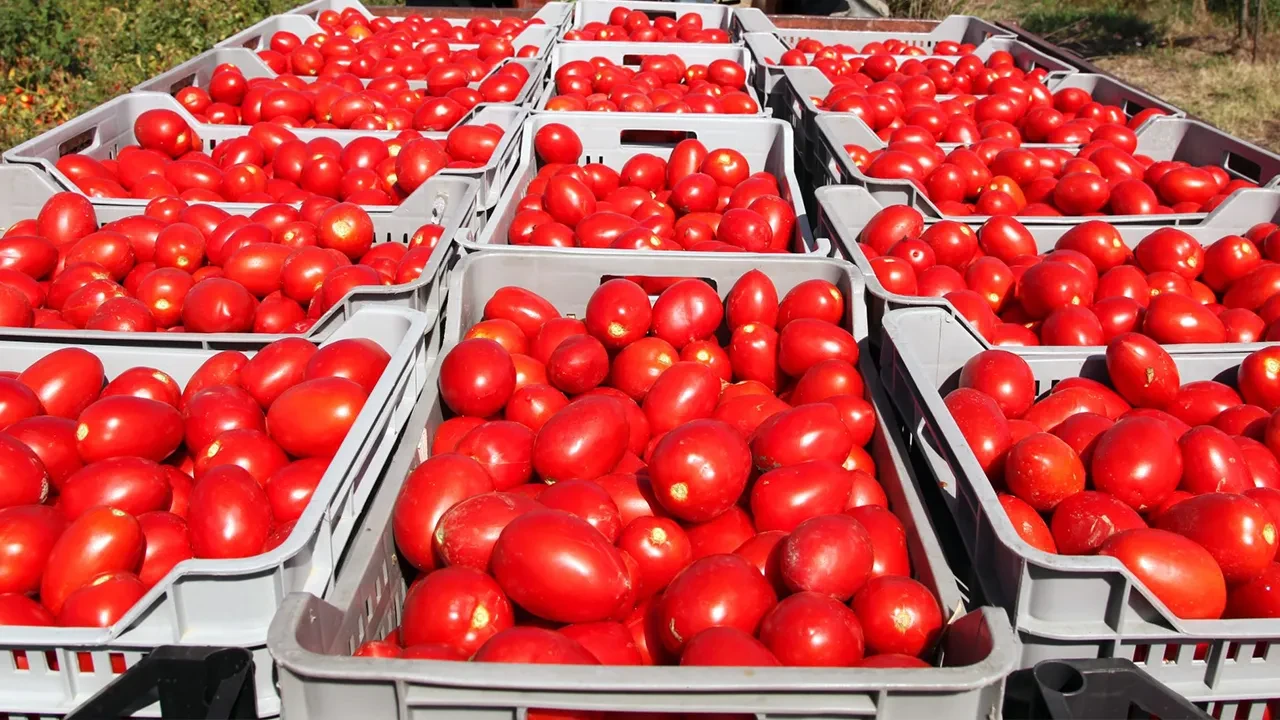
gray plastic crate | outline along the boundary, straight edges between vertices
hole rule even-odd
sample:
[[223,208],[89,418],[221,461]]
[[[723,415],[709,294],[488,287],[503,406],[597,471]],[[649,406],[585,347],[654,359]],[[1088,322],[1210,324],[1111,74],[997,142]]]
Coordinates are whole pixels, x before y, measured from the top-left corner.
[[[133,134],[134,120],[149,109],[167,109],[178,113],[195,131],[207,151],[223,140],[245,136],[248,126],[201,124],[168,93],[149,93],[124,94],[5,152],[3,158],[5,162],[38,166],[55,179],[63,189],[83,194],[54,164],[63,155],[78,153],[97,159],[113,158],[125,146],[137,143]],[[463,124],[497,124],[505,130],[488,163],[479,169],[442,169],[438,176],[476,179],[480,186],[477,211],[487,211],[495,205],[516,167],[520,135],[528,111],[511,105],[484,104],[472,109],[463,120]],[[329,137],[344,145],[359,137],[375,137],[386,140],[397,136],[396,131],[326,130],[289,128],[299,139],[305,141],[319,137]],[[372,216],[391,215],[417,219],[426,199],[418,197],[418,190],[398,206],[361,206]],[[95,204],[135,208],[139,212],[147,205],[147,200],[99,198]],[[261,205],[214,203],[229,210],[234,204],[252,210]],[[422,133],[426,137],[443,140],[448,133]]]
[[[215,69],[222,64],[231,64],[239,68],[246,79],[279,77],[253,50],[233,47],[227,48],[216,47],[180,64],[159,75],[133,87],[131,92],[157,92],[172,94],[187,87],[207,88]],[[503,65],[510,63],[521,64],[529,73],[529,79],[512,102],[503,104],[523,105],[530,101],[537,91],[541,89],[545,67],[542,60],[535,58],[509,58],[488,73],[496,73]],[[529,34],[533,44],[545,51],[553,39],[551,29],[539,28],[534,32],[522,33],[519,37]],[[425,80],[407,80],[410,89],[425,90],[427,84]],[[311,76],[297,76],[306,83],[315,82],[318,78]],[[366,78],[361,81],[367,85],[371,78]],[[473,88],[481,83],[470,83]]]
[[767,33],[773,33],[777,31],[776,27],[766,14],[757,8],[749,8],[738,7],[733,10],[731,25],[733,32],[739,37],[748,33],[762,32]]
[[[875,275],[867,258],[858,244],[858,237],[870,219],[884,208],[865,188],[853,186],[831,186],[816,190],[816,210],[815,235],[829,242],[841,255],[854,263],[864,275],[868,289],[868,311],[872,340],[878,344],[881,336],[881,321],[886,312],[909,307],[951,307],[941,298],[900,295],[887,291]],[[1255,223],[1280,222],[1280,190],[1250,189],[1235,193],[1197,224],[1180,225],[1171,219],[1187,216],[1149,216],[1150,222],[1143,224],[1115,224],[1125,245],[1132,248],[1148,235],[1162,227],[1176,227],[1192,236],[1206,247],[1227,235],[1244,235]],[[1035,239],[1038,253],[1051,251],[1057,242],[1073,225],[1027,225],[1026,227]],[[1270,343],[1248,344],[1175,346],[1181,351],[1205,351],[1225,347],[1235,351],[1252,351]],[[1029,355],[1058,353],[1059,349],[1029,346],[1022,351]],[[970,221],[967,226],[976,233],[984,223]],[[967,320],[957,314],[957,320],[977,334]]]
[[670,2],[665,0],[580,0],[573,3],[573,11],[572,18],[565,29],[579,29],[590,22],[608,23],[611,12],[617,7],[644,11],[650,18],[669,17],[675,19],[688,14],[696,14],[702,18],[703,29],[717,28],[732,32],[733,28],[732,18],[735,11],[730,7],[711,2],[701,3]]
[[[1264,187],[1280,175],[1280,156],[1198,120],[1179,117],[1152,117],[1136,130],[1137,142],[1136,153],[1146,155],[1156,160],[1182,160],[1196,166],[1211,165],[1222,167],[1232,178],[1244,179]],[[848,130],[856,126],[849,123],[833,124],[826,119],[837,113],[825,113],[817,121],[818,141],[826,145],[822,155],[829,159],[824,185],[848,184],[866,187],[882,205],[912,205],[928,219],[945,219],[963,222],[984,221],[990,216],[948,216],[941,213],[933,202],[908,181],[873,179],[864,175],[843,149],[844,145],[866,137],[861,134],[849,140]],[[1029,225],[1075,225],[1082,221],[1079,217],[1031,216],[1019,219]],[[1099,218],[1114,223],[1152,223],[1152,215],[1111,215]],[[1162,216],[1179,224],[1190,224],[1206,218],[1206,212]]]
[[[423,205],[418,216],[411,218],[390,214],[372,215],[377,241],[407,243],[412,234],[423,224],[436,223],[444,228],[437,251],[433,253],[419,280],[402,285],[358,287],[325,313],[304,337],[315,341],[324,340],[363,308],[371,306],[396,306],[427,313],[432,320],[439,313],[447,287],[444,277],[458,255],[457,240],[474,237],[478,223],[475,206],[478,189],[476,181],[458,178],[432,177],[419,190]],[[286,335],[238,333],[128,333],[84,330],[54,330],[30,328],[0,328],[0,339],[59,339],[67,341],[146,343],[158,347],[211,347],[227,342],[259,344],[282,338]],[[0,196],[6,199],[0,209],[0,230],[22,219],[36,217],[44,203],[61,189],[47,175],[34,167],[21,165],[0,165]],[[102,224],[139,214],[138,208],[94,204],[97,223]],[[223,207],[236,214],[248,214],[259,205],[228,204]]]
[[[288,15],[303,15],[315,20],[322,11],[333,10],[338,12],[350,8],[354,8],[367,18],[371,19],[376,16],[362,3],[357,0],[313,0],[284,13]],[[540,7],[533,17],[541,20],[549,26],[559,28],[568,18],[571,12],[570,4],[565,2],[550,2]],[[394,21],[397,16],[390,16]],[[466,20],[460,20],[465,24]]]
[[[742,46],[715,44],[681,43],[621,43],[607,42],[573,43],[559,43],[548,54],[545,85],[532,104],[532,110],[545,111],[547,102],[557,94],[554,80],[556,71],[568,62],[579,61],[590,61],[594,58],[605,58],[616,64],[638,69],[644,57],[652,55],[678,55],[685,64],[700,64],[707,65],[716,60],[729,60],[739,63],[747,71],[747,82],[744,89],[759,106],[760,111],[753,115],[720,115],[726,118],[767,117],[769,113],[752,83],[754,68],[750,53]],[[664,113],[649,113],[653,115],[668,116]],[[627,113],[631,117],[637,113]]]
[[[1027,668],[1045,659],[1111,657],[1132,660],[1153,677],[1192,701],[1233,702],[1274,697],[1280,682],[1280,620],[1179,620],[1117,560],[1109,557],[1056,555],[1037,550],[1020,539],[1001,507],[995,493],[942,399],[956,385],[960,367],[984,348],[975,335],[937,308],[912,308],[890,313],[884,319],[885,338],[880,357],[881,378],[922,458],[921,483],[934,482],[942,490],[988,600],[1008,609],[1021,643],[1020,665]],[[1100,352],[1071,348],[1046,357],[1023,354],[1034,373],[1040,391],[1062,379],[1080,376],[1106,380],[1105,357]],[[1227,349],[1211,354],[1188,352],[1170,346],[1183,382],[1213,379],[1230,382],[1247,352]],[[1194,659],[1197,643],[1209,645],[1203,660]],[[1260,703],[1251,717],[1259,717],[1264,709]]]
[[[111,628],[7,627],[0,639],[0,708],[9,713],[44,716],[66,714],[115,678],[111,658],[118,657],[130,668],[155,646],[169,644],[241,646],[254,652],[258,716],[276,716],[281,709],[266,643],[268,626],[286,594],[301,591],[323,594],[331,587],[337,565],[423,386],[436,355],[428,315],[401,307],[364,307],[320,345],[344,338],[368,338],[391,353],[390,361],[291,534],[279,548],[251,558],[224,560],[194,559],[181,562]],[[142,347],[77,339],[76,344],[101,358],[109,378],[133,366],[155,367],[184,385],[198,367],[216,351],[234,349],[252,353],[266,345],[263,341],[207,343],[193,339],[163,347]],[[59,342],[1,341],[0,368],[18,371],[66,344]],[[23,652],[30,669],[18,670],[16,656]],[[79,654],[88,655],[90,667],[82,667]],[[159,715],[155,704],[140,714]]]
[[[600,667],[592,669],[544,666],[495,667],[472,663],[384,660],[348,657],[363,640],[380,637],[397,624],[407,584],[398,564],[390,526],[391,510],[403,478],[425,458],[431,436],[443,418],[438,396],[426,391],[409,424],[409,430],[330,597],[323,600],[304,595],[288,597],[271,629],[269,645],[278,664],[286,717],[403,719],[426,716],[516,718],[530,707],[620,711],[749,712],[760,718],[998,718],[1003,682],[1016,654],[1004,615],[989,608],[964,613],[964,593],[946,563],[912,477],[913,469],[902,461],[904,445],[895,428],[882,422],[871,447],[892,507],[908,529],[909,545],[918,578],[937,593],[946,609],[962,614],[943,637],[941,668],[923,670],[780,668]],[[464,258],[454,277],[445,348],[480,317],[485,300],[499,287],[516,283],[540,293],[563,311],[581,313],[593,288],[618,270],[613,256],[603,253],[566,259],[526,252],[521,256],[485,254]],[[644,275],[693,275],[714,280],[722,296],[740,275],[756,266],[748,259],[728,256],[691,258],[687,263],[653,256],[628,264],[628,271]],[[764,269],[782,292],[806,279],[820,277],[837,283],[850,299],[861,297],[860,277],[835,261],[810,259],[773,263]],[[867,357],[861,365],[880,416],[889,408]],[[861,337],[861,306],[855,301],[845,325]]]
[[[743,37],[757,61],[757,89],[767,95],[782,77],[781,55],[803,39],[811,38],[826,44],[848,44],[860,51],[867,43],[897,39],[909,45],[931,51],[940,42],[970,43],[978,47],[975,53],[984,58],[982,46],[989,39],[1014,39],[1014,34],[976,17],[957,15],[948,16],[929,32],[863,31],[845,31],[778,28],[759,10],[742,9],[736,11],[737,21],[743,29],[743,33],[765,33],[759,37]],[[1053,62],[1043,67],[1053,67]]]
[[[465,252],[506,247],[507,232],[528,185],[536,175],[538,164],[533,148],[533,138],[540,127],[553,123],[563,124],[575,130],[583,142],[583,163],[600,162],[618,169],[633,156],[646,152],[663,156],[674,144],[657,144],[650,138],[641,138],[636,133],[678,130],[702,141],[709,150],[724,147],[737,150],[746,158],[752,171],[764,170],[776,176],[784,198],[794,205],[797,216],[792,252],[830,256],[834,251],[830,246],[817,243],[813,237],[795,173],[790,127],[781,121],[765,118],[725,119],[721,116],[699,115],[680,115],[677,120],[666,114],[567,112],[563,113],[536,113],[527,121],[520,153],[521,163],[480,236],[475,242],[460,241]],[[584,252],[583,248],[555,249],[558,254]],[[634,256],[648,254],[641,251],[610,251]],[[551,248],[534,248],[545,252]]]

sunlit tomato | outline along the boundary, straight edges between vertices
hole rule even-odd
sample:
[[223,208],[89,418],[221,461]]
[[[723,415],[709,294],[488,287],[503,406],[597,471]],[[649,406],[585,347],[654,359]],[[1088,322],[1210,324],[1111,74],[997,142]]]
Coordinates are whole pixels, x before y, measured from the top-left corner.
[[121,456],[135,456],[158,462],[168,457],[183,441],[183,424],[181,415],[173,405],[141,397],[122,395],[102,398],[89,405],[80,415],[76,433],[79,453],[85,463]]
[[660,598],[658,609],[658,628],[663,646],[670,652],[679,653],[688,641],[702,631],[712,627],[730,627],[753,635],[764,616],[778,602],[774,590],[757,568],[745,559],[735,555],[712,555],[695,561],[677,575]]
[[628,448],[629,428],[624,407],[618,399],[598,396],[587,396],[571,403],[556,413],[542,426],[535,439],[533,454],[534,470],[546,483],[574,479],[590,480],[602,476],[614,468]]
[[99,396],[104,382],[104,372],[102,362],[93,354],[80,348],[65,348],[52,352],[28,366],[16,379],[34,391],[48,415],[74,419]]
[[181,517],[169,512],[158,511],[141,514],[137,518],[145,539],[145,549],[144,558],[138,571],[138,578],[148,589],[164,578],[177,563],[194,557],[185,520]]
[[697,420],[679,426],[667,433],[653,450],[649,460],[649,473],[658,502],[671,514],[686,521],[699,522],[710,520],[721,514],[734,504],[746,486],[751,467],[751,452],[745,440],[728,424],[711,420]]
[[1030,367],[1021,357],[1003,350],[988,350],[977,354],[965,363],[960,376],[960,387],[974,389],[984,393],[996,401],[1006,418],[1020,418],[1031,406],[1035,397],[1035,379]]
[[1177,616],[1186,619],[1212,619],[1222,616],[1227,600],[1227,591],[1222,572],[1209,552],[1191,540],[1171,532],[1157,529],[1135,529],[1113,535],[1099,549],[1099,554],[1116,558],[1135,575],[1142,585]]
[[273,402],[267,414],[267,432],[284,450],[294,457],[330,457],[334,455],[357,418],[368,396],[366,392],[355,382],[338,377],[307,380],[288,389]]
[[480,417],[490,416],[501,410],[514,390],[515,382],[515,369],[508,352],[493,340],[476,338],[462,341],[447,353],[440,367],[440,385],[442,397],[447,405],[457,413]]
[[53,614],[60,612],[67,597],[99,575],[115,572],[132,572],[138,568],[144,556],[144,536],[136,518],[120,510],[100,505],[90,510],[71,523],[54,544],[40,584],[40,602]]
[[872,578],[855,596],[851,605],[862,626],[867,650],[876,654],[896,654],[919,656],[930,650],[941,632],[943,617],[938,601],[924,585],[910,578],[891,576]]
[[1222,493],[1207,493],[1182,501],[1160,514],[1156,521],[1156,526],[1191,539],[1206,549],[1216,562],[1228,584],[1246,582],[1258,576],[1270,566],[1275,556],[1278,540],[1275,521],[1260,504],[1245,496]]
[[209,470],[194,485],[190,499],[188,526],[194,557],[213,558],[249,557],[257,554],[262,548],[271,529],[272,520],[269,502],[263,489],[246,470],[234,465],[220,465]]
[[494,635],[514,625],[514,612],[510,602],[496,582],[484,572],[470,568],[450,567],[430,573],[412,585],[406,595],[400,630],[400,641],[407,646],[441,643],[451,646],[464,656],[470,656]]
[[55,508],[42,505],[26,505],[0,509],[0,592],[31,594],[39,590],[46,563],[55,543],[67,525],[67,521]]
[[56,619],[57,625],[65,627],[109,627],[122,618],[146,592],[147,587],[134,573],[120,572],[100,575],[67,596]]

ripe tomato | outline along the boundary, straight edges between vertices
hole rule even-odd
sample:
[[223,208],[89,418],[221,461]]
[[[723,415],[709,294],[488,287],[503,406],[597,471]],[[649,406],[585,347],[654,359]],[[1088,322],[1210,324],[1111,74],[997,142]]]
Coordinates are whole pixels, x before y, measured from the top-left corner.
[[127,456],[112,458],[90,463],[67,478],[62,487],[58,505],[68,519],[74,520],[93,508],[102,505],[108,505],[134,515],[169,508],[172,498],[172,492],[168,476],[161,467],[154,462],[140,457]]
[[80,415],[76,433],[79,454],[86,464],[115,457],[133,456],[159,462],[171,455],[183,441],[183,417],[173,405],[127,394],[99,399],[87,407]]
[[588,522],[567,513],[551,510],[540,510],[521,515],[506,526],[494,547],[490,569],[498,583],[514,602],[539,617],[557,622],[593,622],[618,617],[629,610],[634,602],[634,595],[622,557]]
[[1271,565],[1276,553],[1278,540],[1275,521],[1260,504],[1245,496],[1222,493],[1209,493],[1187,499],[1162,512],[1156,520],[1156,527],[1187,537],[1206,549],[1221,569],[1224,579],[1231,585],[1249,581],[1257,577]]
[[737,555],[712,555],[693,562],[677,575],[658,601],[657,622],[663,647],[669,652],[680,653],[689,640],[707,628],[718,627],[734,628],[748,634],[754,634],[763,618],[777,603],[777,597],[768,582],[756,567]]
[[400,641],[407,646],[441,643],[452,647],[465,657],[471,656],[490,638],[514,625],[514,612],[510,602],[496,582],[484,572],[466,567],[450,567],[431,572],[412,584],[406,596],[400,628]]
[[571,403],[553,415],[540,429],[535,440],[533,452],[533,467],[544,482],[576,479],[591,480],[606,474],[614,468],[627,450],[629,437],[629,427],[624,407],[618,399],[598,396],[588,396]]
[[229,558],[250,557],[259,553],[270,532],[272,520],[269,501],[263,489],[246,470],[235,465],[220,465],[208,471],[194,485],[189,502],[188,525],[192,549],[196,558]]
[[95,355],[83,349],[71,347],[57,350],[34,362],[18,375],[17,379],[36,394],[47,414],[59,417],[74,419],[100,395],[105,378],[102,363]]
[[40,601],[54,616],[60,612],[66,599],[75,591],[104,573],[134,572],[143,560],[145,539],[140,526],[134,517],[122,511],[105,506],[99,506],[89,510],[72,522],[53,545],[40,585]]
[[867,650],[875,654],[896,654],[919,656],[931,649],[941,632],[943,618],[937,599],[924,585],[910,578],[891,576],[872,578],[855,596],[851,605],[862,626]]
[[1022,417],[1034,402],[1036,390],[1035,378],[1029,365],[1020,357],[1004,350],[989,350],[978,353],[968,360],[962,368],[959,382],[961,387],[975,389],[995,400],[1005,417],[1012,419]]
[[683,424],[664,435],[652,452],[649,465],[649,473],[658,502],[671,514],[686,521],[703,522],[719,516],[736,502],[746,486],[751,467],[751,451],[744,439],[728,424],[712,420],[698,420]]
[[1061,554],[1086,555],[1095,553],[1108,538],[1122,531],[1147,527],[1136,511],[1113,496],[1095,491],[1083,491],[1061,501],[1054,510],[1050,524],[1055,545]]
[[266,420],[268,433],[286,452],[295,457],[333,457],[358,417],[367,399],[365,391],[355,382],[338,377],[307,380],[286,390],[271,404]]
[[122,618],[147,591],[147,586],[133,573],[119,572],[100,575],[67,596],[56,618],[57,625],[65,627],[109,627]]
[[1171,532],[1157,529],[1134,529],[1113,535],[1099,549],[1098,554],[1116,558],[1160,601],[1178,617],[1186,619],[1211,619],[1221,617],[1227,603],[1227,591],[1222,572],[1209,552],[1191,540]]
[[33,594],[39,589],[47,560],[56,542],[67,526],[66,518],[53,507],[41,505],[25,505],[0,509],[0,594],[16,593]]

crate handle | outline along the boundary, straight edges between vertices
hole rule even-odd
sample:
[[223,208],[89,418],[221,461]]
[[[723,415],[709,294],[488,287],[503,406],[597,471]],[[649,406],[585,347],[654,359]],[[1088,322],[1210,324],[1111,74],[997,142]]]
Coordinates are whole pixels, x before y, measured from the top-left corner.
[[174,81],[168,85],[166,92],[171,95],[182,89],[193,86],[198,75],[194,72]]
[[621,129],[619,133],[619,144],[634,145],[653,147],[672,148],[680,142],[686,139],[697,139],[697,131],[685,130],[628,129]]
[[77,153],[93,145],[96,141],[98,128],[96,126],[83,131],[59,144],[58,149],[58,156],[61,157],[68,155]]
[[130,716],[158,699],[163,717],[215,719],[257,718],[253,656],[245,648],[185,646],[168,645],[157,648],[66,716],[66,720],[90,720],[94,718]]
[[1255,183],[1261,185],[1262,181],[1261,177],[1262,171],[1261,167],[1258,163],[1230,150],[1225,152],[1224,166],[1228,171]]

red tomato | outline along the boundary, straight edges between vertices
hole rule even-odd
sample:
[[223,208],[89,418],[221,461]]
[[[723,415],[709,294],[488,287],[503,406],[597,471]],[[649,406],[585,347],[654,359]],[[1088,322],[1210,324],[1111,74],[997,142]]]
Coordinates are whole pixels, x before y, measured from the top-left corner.
[[1257,577],[1271,565],[1276,553],[1278,540],[1275,521],[1260,504],[1245,496],[1222,493],[1210,493],[1193,497],[1178,503],[1159,515],[1155,526],[1189,538],[1205,548],[1217,563],[1227,583],[1231,585],[1249,581]]
[[[266,431],[266,419],[260,406],[248,393],[238,387],[216,384],[187,398],[183,411],[185,429],[184,434],[186,446],[201,452],[221,434],[230,430],[244,428]],[[189,391],[195,381],[195,377],[187,386]]]
[[171,455],[183,441],[183,425],[181,413],[170,404],[139,397],[122,395],[103,398],[89,405],[80,415],[76,433],[79,454],[85,463],[116,457],[133,456],[159,462]]
[[74,419],[99,396],[105,379],[102,363],[96,356],[83,349],[71,347],[57,350],[38,360],[17,376],[17,380],[33,390],[47,413],[54,416]]
[[53,545],[40,585],[40,601],[54,616],[60,612],[67,597],[80,588],[102,574],[117,572],[134,572],[143,560],[145,539],[137,520],[123,511],[104,506],[98,506],[88,511],[70,524]]
[[0,509],[0,594],[16,593],[33,594],[39,589],[46,562],[56,542],[67,526],[65,517],[53,507],[41,505],[25,505]]
[[295,457],[333,457],[358,417],[367,399],[366,393],[358,384],[344,378],[332,377],[305,381],[286,390],[270,407],[266,420],[268,433],[286,452]]
[[1227,602],[1227,591],[1222,572],[1209,552],[1191,540],[1171,532],[1157,529],[1136,529],[1116,534],[1107,540],[1099,550],[1099,554],[1116,558],[1160,601],[1178,617],[1186,619],[1212,619],[1221,617]]
[[649,473],[658,502],[672,515],[689,522],[703,522],[719,516],[736,502],[746,486],[751,471],[751,452],[745,440],[728,424],[711,420],[699,420],[681,425],[664,435],[652,452],[649,465]]
[[864,652],[864,639],[861,625],[853,611],[833,598],[814,592],[801,592],[786,598],[765,616],[760,627],[760,639],[784,666],[808,666],[848,667],[861,660]]
[[680,657],[680,665],[685,666],[710,666],[749,667],[776,666],[781,664],[769,649],[757,639],[739,629],[725,626],[707,628],[688,640]]
[[567,513],[550,510],[540,510],[525,514],[509,523],[500,536],[492,554],[491,570],[498,583],[513,601],[539,617],[557,622],[593,622],[616,617],[630,609],[634,596],[622,557],[589,523]]
[[573,402],[553,415],[540,429],[535,440],[533,454],[534,469],[545,482],[576,479],[591,480],[606,474],[616,466],[628,448],[629,428],[625,410],[618,399],[598,396],[588,396]]
[[468,498],[493,491],[493,482],[483,467],[472,458],[453,453],[446,453],[433,456],[417,467],[405,481],[393,511],[393,531],[399,551],[409,563],[421,570],[428,571],[436,567],[436,557],[433,551],[436,529],[446,511]]
[[693,560],[691,543],[687,534],[678,524],[668,518],[650,517],[637,517],[627,524],[617,541],[618,547],[636,560],[638,567],[638,585],[634,588],[639,601],[656,594],[664,589],[680,570]]
[[1005,417],[1010,419],[1022,417],[1031,406],[1035,398],[1035,379],[1030,367],[1021,357],[1003,350],[988,350],[979,353],[968,360],[962,368],[959,382],[961,388],[971,388],[987,395],[995,400]]
[[6,433],[0,433],[0,471],[5,479],[0,494],[0,508],[39,504],[44,502],[49,492],[49,477],[38,455],[13,436]]
[[476,662],[576,664],[598,665],[599,661],[579,643],[558,632],[537,627],[521,626],[507,629],[490,638],[471,659]]
[[154,462],[140,457],[126,456],[92,462],[68,477],[63,485],[58,505],[68,519],[74,520],[98,505],[108,505],[134,515],[169,508],[172,498],[171,486],[166,472]]
[[196,558],[231,558],[250,557],[259,553],[270,532],[272,519],[268,499],[262,487],[241,467],[230,465],[221,465],[210,470],[194,485],[189,502],[188,525],[192,549]]
[[812,591],[830,595],[845,602],[867,582],[874,564],[874,554],[869,533],[851,516],[834,514],[812,518],[798,525],[783,543],[780,565],[781,576],[787,587],[793,591]]
[[446,354],[440,368],[440,387],[442,397],[449,408],[460,414],[487,417],[500,411],[510,397],[515,385],[515,369],[509,354],[497,343],[489,339],[476,338],[462,341]]
[[688,641],[702,631],[714,627],[728,627],[754,635],[763,617],[778,603],[774,591],[757,568],[746,560],[736,555],[712,555],[694,561],[677,575],[658,601],[657,622],[663,647],[669,652],[680,653]]
[[751,486],[750,503],[755,526],[759,531],[780,530],[789,532],[802,522],[816,516],[840,513],[845,507],[852,491],[852,474],[834,462],[815,460],[772,470],[759,476]]
[[1172,432],[1162,422],[1146,417],[1131,417],[1120,421],[1099,436],[1091,462],[1091,478],[1095,489],[1112,494],[1141,513],[1156,506],[1178,487],[1183,471],[1182,455]]
[[1057,551],[1053,535],[1041,516],[1033,508],[1023,501],[1011,495],[1001,493],[997,497],[1020,539],[1040,551],[1056,555]]
[[1063,500],[1054,510],[1051,521],[1053,540],[1059,553],[1075,555],[1086,555],[1095,553],[1107,539],[1116,534],[1127,530],[1146,527],[1146,523],[1133,509],[1110,494],[1092,491],[1083,491]]
[[1177,367],[1170,355],[1152,339],[1136,333],[1127,333],[1113,339],[1107,346],[1106,355],[1108,376],[1120,395],[1133,406],[1163,409],[1169,406],[1178,392],[1180,379]]
[[144,557],[138,572],[138,577],[148,589],[163,579],[176,564],[184,560],[194,557],[186,522],[183,518],[169,512],[157,511],[140,514],[137,519],[145,538],[145,550]]
[[485,573],[475,569],[450,567],[434,571],[413,583],[406,595],[400,629],[400,641],[407,646],[441,643],[454,648],[465,657],[471,656],[490,638],[514,625],[514,612],[510,602],[497,583]]
[[67,596],[56,619],[58,625],[64,627],[108,627],[116,623],[147,592],[147,586],[133,573],[119,572],[100,575]]
[[862,626],[867,650],[875,654],[896,654],[919,656],[931,649],[941,632],[943,619],[941,609],[936,598],[923,584],[909,578],[890,576],[871,579],[855,596],[851,605]]
[[961,388],[949,393],[944,401],[981,466],[988,476],[998,478],[1004,456],[1012,443],[1007,421],[997,402],[987,395],[977,390]]

